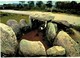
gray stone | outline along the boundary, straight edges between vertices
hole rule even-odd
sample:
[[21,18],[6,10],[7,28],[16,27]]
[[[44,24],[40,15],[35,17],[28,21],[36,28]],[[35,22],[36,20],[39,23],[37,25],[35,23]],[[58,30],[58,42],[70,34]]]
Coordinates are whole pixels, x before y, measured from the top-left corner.
[[57,25],[50,22],[49,24],[48,22],[46,33],[46,41],[48,44],[52,46],[54,38],[55,38],[57,30]]
[[60,56],[65,55],[65,49],[61,46],[54,46],[52,47],[47,50],[47,55],[52,56]]
[[50,22],[49,24],[48,22],[47,34],[49,37],[49,38],[54,39],[54,38],[56,35],[57,29],[57,25]]
[[19,23],[21,27],[21,31],[22,33],[26,33],[30,31],[31,29],[28,21],[28,24],[25,19],[21,19]]
[[17,34],[20,32],[20,27],[21,27],[16,20],[11,19],[9,20],[8,20],[6,24],[12,28],[16,35]]
[[54,45],[59,45],[65,48],[66,52],[66,55],[69,56],[80,56],[80,45],[73,40],[66,32],[62,31],[60,31],[57,36],[54,42]]
[[42,13],[38,14],[31,14],[30,17],[32,19],[36,19],[40,21],[48,21],[49,19],[52,20],[54,19],[54,16],[53,15],[43,14],[45,13]]
[[20,43],[19,53],[24,55],[25,56],[45,56],[46,55],[45,48],[41,42],[39,41],[31,41],[23,39],[22,39]]
[[53,20],[53,23],[55,23],[59,25],[63,25],[65,27],[72,27],[71,24],[64,20]]
[[21,28],[27,26],[28,26],[26,20],[25,19],[21,19],[19,23],[20,23]]
[[13,19],[9,19],[6,24],[10,26],[11,26],[18,23],[17,21]]
[[80,31],[80,24],[75,24],[77,25],[73,24],[72,27],[77,30]]
[[32,27],[31,17],[29,15],[29,19],[28,24],[30,27],[31,29]]
[[2,23],[0,23],[0,39],[1,49],[0,47],[1,51],[0,52],[5,53],[3,54],[11,55],[15,54],[17,45],[18,44],[15,33],[14,32],[11,27],[8,26]]

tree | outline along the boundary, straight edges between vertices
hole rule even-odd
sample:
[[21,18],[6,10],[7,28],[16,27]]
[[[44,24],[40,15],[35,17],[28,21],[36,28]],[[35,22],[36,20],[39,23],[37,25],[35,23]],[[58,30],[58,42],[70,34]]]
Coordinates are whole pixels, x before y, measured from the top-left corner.
[[42,7],[43,3],[42,1],[37,1],[36,4],[36,6],[41,7]]
[[59,1],[57,2],[56,3],[56,8],[65,9],[70,9],[71,7],[70,6],[70,2],[68,1],[69,2],[65,1]]
[[52,1],[47,1],[46,5],[48,8],[52,8]]
[[59,1],[57,2],[56,3],[56,8],[61,8],[62,9],[64,5],[63,6],[64,2],[60,1]]
[[34,6],[34,1],[28,1],[28,5],[29,9],[33,8]]
[[12,4],[3,4],[3,7],[6,9],[13,9],[14,7],[14,5]]
[[19,7],[25,8],[24,7],[25,1],[19,1]]
[[19,1],[20,4],[24,4],[26,2],[24,1]]
[[77,6],[78,11],[80,11],[80,3],[78,3]]
[[70,7],[73,9],[75,9],[77,5],[77,2],[76,1],[72,1],[70,4]]

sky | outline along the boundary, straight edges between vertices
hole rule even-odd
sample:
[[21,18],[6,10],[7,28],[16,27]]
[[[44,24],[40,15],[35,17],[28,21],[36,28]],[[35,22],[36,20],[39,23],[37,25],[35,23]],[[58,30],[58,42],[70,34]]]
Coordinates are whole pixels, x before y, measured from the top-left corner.
[[[0,5],[7,4],[8,4],[11,3],[9,4],[15,3],[19,3],[19,1],[0,1]],[[46,3],[46,1],[42,1],[45,3]],[[55,3],[55,1],[52,2]],[[25,3],[27,3],[26,1]],[[29,0],[29,1],[30,1],[31,0]]]
[[[10,4],[15,3],[19,3],[19,1],[43,1],[43,0],[0,0],[0,5],[7,4],[12,3]],[[75,1],[79,3],[80,1],[80,0],[50,0],[53,1],[54,4],[56,1]],[[44,2],[45,4],[45,1],[49,1],[48,0],[44,0]]]
[[0,5],[4,4],[15,3],[19,3],[19,1],[0,1]]

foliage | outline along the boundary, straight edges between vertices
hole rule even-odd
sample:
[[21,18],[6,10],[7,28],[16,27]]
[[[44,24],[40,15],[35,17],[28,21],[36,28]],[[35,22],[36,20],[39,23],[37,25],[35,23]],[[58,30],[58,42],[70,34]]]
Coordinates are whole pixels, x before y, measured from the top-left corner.
[[59,9],[63,10],[65,12],[75,14],[79,14],[80,16],[80,3],[75,2],[77,1],[68,2],[70,1],[66,2],[67,1],[63,2],[65,1],[60,1],[56,2],[56,8]]
[[28,1],[28,5],[29,9],[33,8],[34,6],[34,1]]
[[53,7],[52,6],[52,1],[47,1],[46,6],[49,8]]
[[43,4],[45,4],[41,1],[37,1],[36,4],[37,7],[42,7]]
[[53,1],[48,1],[45,3],[42,1],[35,1],[37,2],[33,1],[27,1],[27,4],[26,2],[25,4],[26,1],[19,1],[19,4],[6,4],[0,5],[0,9],[8,9],[21,10],[36,10],[43,11],[56,12],[68,13],[72,14],[76,14],[80,15],[80,3],[78,3],[75,1],[70,1],[72,2],[68,1],[57,1],[54,6],[52,2],[55,2]]

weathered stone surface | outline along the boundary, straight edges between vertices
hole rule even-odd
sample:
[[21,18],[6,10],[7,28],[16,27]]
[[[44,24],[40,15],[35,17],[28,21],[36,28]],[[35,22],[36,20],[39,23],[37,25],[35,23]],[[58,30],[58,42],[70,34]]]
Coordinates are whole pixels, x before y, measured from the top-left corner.
[[46,21],[50,19],[51,20],[55,19],[54,18],[54,16],[42,13],[38,14],[31,14],[30,17],[32,19],[36,19],[40,21]]
[[9,19],[6,24],[10,26],[11,26],[18,23],[17,21],[13,19]]
[[50,48],[47,50],[47,55],[52,56],[58,56],[65,55],[65,49],[61,46],[54,46]]
[[16,50],[16,47],[18,43],[17,44],[17,40],[15,34],[12,29],[12,28],[2,23],[0,23],[0,38],[1,50],[0,52],[5,53],[3,54],[11,55],[15,54]]
[[21,32],[24,33],[28,32],[29,30],[30,32],[30,27],[27,23],[25,19],[21,19],[19,23],[20,23],[21,28]]
[[69,35],[73,38],[71,39],[74,39],[80,46],[80,33],[74,29],[72,27],[71,29],[73,32],[74,33]]
[[48,22],[47,34],[49,37],[49,38],[53,39],[56,35],[57,29],[57,25],[50,22],[49,24]]
[[32,27],[31,17],[29,15],[29,19],[28,24],[30,27],[31,29]]
[[25,56],[41,56],[46,55],[45,48],[41,42],[39,41],[31,41],[23,39],[22,39],[20,43],[20,50],[19,48],[20,53],[21,53]]
[[46,41],[49,46],[52,46],[53,45],[53,41],[56,35],[57,29],[57,25],[50,22],[49,22],[47,26],[46,35]]
[[66,55],[69,56],[80,56],[80,48],[79,44],[76,43],[66,32],[62,31],[60,31],[57,36],[57,37],[54,42],[54,46],[56,43],[56,45],[60,45],[64,47],[66,50]]
[[25,19],[21,19],[19,23],[20,23],[21,28],[27,26],[28,26],[26,20]]
[[12,28],[15,33],[16,34],[20,32],[20,27],[21,27],[16,20],[11,19],[9,20],[8,20],[6,24]]
[[53,23],[55,23],[59,25],[63,25],[65,27],[72,27],[71,24],[64,20],[53,20]]
[[80,31],[80,24],[73,24],[72,27],[77,30]]

